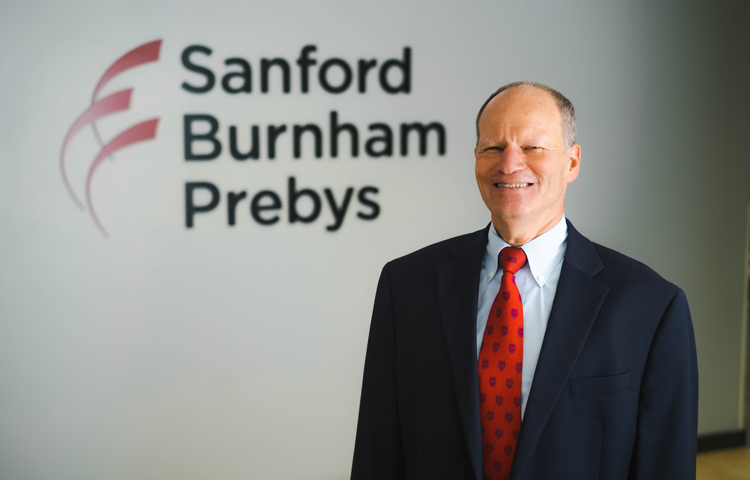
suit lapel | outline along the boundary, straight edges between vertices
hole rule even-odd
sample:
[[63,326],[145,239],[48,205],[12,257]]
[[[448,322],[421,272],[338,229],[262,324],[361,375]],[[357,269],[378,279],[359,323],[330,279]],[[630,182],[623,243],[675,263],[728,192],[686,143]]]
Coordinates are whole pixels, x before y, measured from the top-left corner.
[[518,479],[523,471],[554,407],[569,378],[571,372],[586,340],[599,310],[608,292],[609,288],[592,278],[604,268],[592,243],[576,231],[568,221],[568,243],[553,305],[529,396],[510,477],[511,480]]
[[476,323],[479,277],[482,258],[487,239],[488,227],[483,230],[476,232],[454,246],[451,250],[456,260],[437,265],[437,272],[440,315],[449,359],[459,412],[470,458],[477,480],[482,476],[482,457],[480,415],[479,408],[476,339]]

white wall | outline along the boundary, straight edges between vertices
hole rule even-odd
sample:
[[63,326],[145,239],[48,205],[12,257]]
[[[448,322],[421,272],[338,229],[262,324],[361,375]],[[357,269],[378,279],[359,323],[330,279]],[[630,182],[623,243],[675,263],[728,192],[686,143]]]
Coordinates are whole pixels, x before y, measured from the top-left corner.
[[[489,220],[473,179],[474,115],[486,96],[501,84],[524,78],[548,83],[566,94],[577,107],[583,156],[582,174],[569,191],[567,215],[591,239],[643,260],[688,292],[700,352],[700,433],[738,429],[740,338],[746,203],[750,200],[750,164],[745,146],[748,127],[748,7],[741,3],[569,2],[387,2],[348,1],[208,2],[7,2],[0,17],[0,292],[0,476],[5,479],[235,478],[324,479],[348,477],[369,317],[379,270],[387,260],[446,237],[481,228]],[[247,134],[250,125],[319,123],[326,134],[329,111],[358,126],[363,138],[370,123],[441,122],[447,131],[447,151],[439,156],[432,138],[426,156],[417,155],[415,141],[406,157],[351,159],[344,139],[338,159],[330,158],[326,138],[323,158],[292,159],[288,134],[275,160],[235,162],[226,150],[212,162],[185,162],[183,147],[183,114],[210,113],[220,119],[222,142],[231,123]],[[88,213],[78,209],[63,185],[59,156],[65,133],[89,104],[98,79],[119,56],[140,44],[163,38],[160,61],[132,69],[110,81],[100,97],[134,87],[132,108],[96,122],[106,142],[138,121],[160,117],[156,139],[121,150],[97,169],[90,193],[110,237],[103,238]],[[412,48],[411,93],[390,95],[377,88],[372,76],[367,93],[326,94],[313,79],[308,95],[300,92],[295,61],[303,45],[316,44],[314,76],[325,59],[401,58],[404,46]],[[284,203],[278,225],[262,227],[250,219],[247,198],[238,209],[236,226],[227,226],[225,196],[215,211],[198,217],[192,230],[184,226],[184,185],[190,181],[210,181],[226,192],[278,190]],[[347,187],[377,186],[380,215],[370,222],[354,216],[365,208],[354,200],[340,229],[326,231],[333,218],[326,206],[317,222],[288,224],[286,196],[287,177],[319,192],[329,187],[339,200]],[[199,85],[201,77],[184,69],[179,58],[184,48],[194,43],[209,46],[214,53],[203,62],[221,75],[227,57],[243,57],[253,65],[253,93],[229,96],[219,88],[200,96],[179,88],[184,80]],[[79,195],[99,147],[89,126],[71,141],[66,166]],[[292,94],[259,93],[259,58],[284,57],[293,65]]]

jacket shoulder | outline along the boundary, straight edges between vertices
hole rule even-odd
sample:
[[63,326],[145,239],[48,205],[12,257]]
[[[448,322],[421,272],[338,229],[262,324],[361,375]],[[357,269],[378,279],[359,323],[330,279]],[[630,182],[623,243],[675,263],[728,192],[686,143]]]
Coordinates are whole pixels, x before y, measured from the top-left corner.
[[681,289],[664,278],[650,267],[639,261],[612,249],[592,242],[600,259],[605,267],[600,275],[608,279],[610,283],[614,283],[622,285],[640,285],[652,289],[656,289],[674,295]]

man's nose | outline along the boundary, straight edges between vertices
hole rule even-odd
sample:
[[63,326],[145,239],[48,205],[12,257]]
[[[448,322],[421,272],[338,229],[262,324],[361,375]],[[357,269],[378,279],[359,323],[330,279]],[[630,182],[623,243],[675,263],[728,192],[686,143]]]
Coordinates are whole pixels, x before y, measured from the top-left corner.
[[522,152],[518,147],[507,146],[500,155],[500,159],[497,167],[500,172],[504,174],[511,174],[523,169],[525,166],[525,160]]

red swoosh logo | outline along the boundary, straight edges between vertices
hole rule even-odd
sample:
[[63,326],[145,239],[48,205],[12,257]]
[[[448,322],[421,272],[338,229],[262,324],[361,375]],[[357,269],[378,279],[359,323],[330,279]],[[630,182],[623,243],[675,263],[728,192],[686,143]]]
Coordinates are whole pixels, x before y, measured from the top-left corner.
[[158,118],[145,121],[127,129],[105,145],[100,136],[96,126],[96,121],[105,116],[124,111],[129,109],[131,104],[133,89],[121,90],[97,101],[98,96],[105,85],[120,74],[138,66],[153,62],[158,61],[162,43],[160,39],[139,46],[124,54],[109,67],[98,81],[92,96],[91,105],[76,120],[66,134],[60,153],[60,165],[63,179],[66,189],[77,205],[84,211],[85,207],[73,189],[66,170],[66,152],[69,144],[74,136],[87,125],[91,125],[95,136],[102,148],[90,167],[86,184],[86,201],[94,222],[103,234],[108,236],[94,210],[90,194],[91,182],[94,172],[103,159],[120,149],[133,144],[155,138]]

